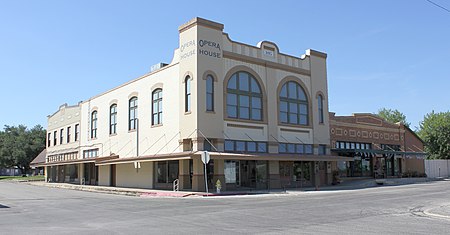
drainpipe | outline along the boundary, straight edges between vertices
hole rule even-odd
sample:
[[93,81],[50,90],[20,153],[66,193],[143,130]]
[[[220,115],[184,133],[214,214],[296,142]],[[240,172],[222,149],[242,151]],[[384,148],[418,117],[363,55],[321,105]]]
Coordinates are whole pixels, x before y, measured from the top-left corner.
[[136,118],[136,153],[137,155],[135,156],[139,157],[139,120],[140,119]]

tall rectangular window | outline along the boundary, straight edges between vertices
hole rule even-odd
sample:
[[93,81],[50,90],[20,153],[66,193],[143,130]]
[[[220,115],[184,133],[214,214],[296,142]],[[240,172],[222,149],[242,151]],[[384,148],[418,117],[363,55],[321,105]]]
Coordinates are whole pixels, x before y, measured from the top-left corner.
[[112,134],[116,134],[117,120],[117,106],[118,105],[114,104],[110,106],[110,135]]
[[79,137],[79,124],[76,124],[75,127],[75,132],[74,141],[78,141]]
[[91,137],[92,139],[97,138],[97,111],[93,111],[91,115]]
[[137,111],[138,103],[138,98],[136,97],[132,97],[129,101],[129,130],[135,130],[137,127],[137,121],[138,123],[137,116],[138,118],[137,114],[138,110]]
[[70,143],[71,135],[71,127],[69,127],[71,126],[67,127],[67,134],[66,132],[67,138],[67,143]]
[[185,79],[185,112],[190,112],[191,110],[191,81],[190,76],[187,76]]
[[212,76],[210,75],[208,75],[206,81],[206,110],[209,111],[214,111],[214,80]]
[[322,95],[319,95],[318,98],[318,105],[319,119],[319,123],[324,123],[324,116],[323,103],[323,99]]
[[63,133],[64,129],[60,129],[60,144],[63,144]]
[[54,141],[53,145],[56,146],[57,144],[57,131],[54,131],[53,136],[53,143]]
[[163,92],[162,94],[162,89],[156,89],[152,94],[152,105],[153,103],[152,110],[152,125],[155,125],[162,124],[162,102],[163,96],[162,98]]
[[47,146],[50,147],[51,145],[51,135],[50,131],[47,135]]

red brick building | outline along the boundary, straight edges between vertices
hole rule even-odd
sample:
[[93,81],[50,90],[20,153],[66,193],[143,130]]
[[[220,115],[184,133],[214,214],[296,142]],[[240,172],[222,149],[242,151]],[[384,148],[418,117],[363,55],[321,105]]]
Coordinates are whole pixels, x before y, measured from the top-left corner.
[[377,178],[390,177],[398,177],[403,175],[414,174],[421,175],[425,173],[424,160],[425,155],[423,142],[411,129],[401,123],[391,123],[376,115],[365,113],[358,113],[351,116],[336,116],[335,113],[330,112],[330,127],[331,149],[332,153],[342,156],[346,156],[355,161],[338,162],[336,166],[341,176],[346,177],[373,177]]

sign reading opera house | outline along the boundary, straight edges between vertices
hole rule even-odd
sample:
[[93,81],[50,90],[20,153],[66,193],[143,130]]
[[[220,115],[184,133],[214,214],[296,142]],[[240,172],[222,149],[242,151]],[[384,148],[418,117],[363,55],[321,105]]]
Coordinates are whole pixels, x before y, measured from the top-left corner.
[[[175,49],[173,60],[168,64],[162,64],[147,74],[72,106],[62,105],[57,112],[48,117],[47,150],[45,166],[46,181],[127,187],[171,189],[174,181],[178,180],[180,190],[205,191],[205,174],[207,174],[207,186],[213,188],[217,181],[221,182],[223,190],[280,188],[299,185],[311,186],[331,183],[331,174],[337,161],[349,158],[330,155],[330,143],[326,57],[325,53],[308,49],[304,55],[294,56],[281,53],[275,43],[263,41],[254,46],[232,41],[224,31],[222,24],[199,18],[195,18],[179,27],[179,48]],[[211,159],[205,170],[200,157],[203,151],[209,151]]]

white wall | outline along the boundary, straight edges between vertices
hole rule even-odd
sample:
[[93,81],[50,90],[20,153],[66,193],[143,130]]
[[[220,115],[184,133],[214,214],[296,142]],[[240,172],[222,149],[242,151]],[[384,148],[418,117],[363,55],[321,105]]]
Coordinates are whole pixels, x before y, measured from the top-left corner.
[[103,186],[110,186],[110,165],[102,165],[97,169],[99,170],[98,175],[98,185]]
[[448,160],[425,160],[425,174],[426,172],[428,178],[445,177],[450,177],[450,161]]

